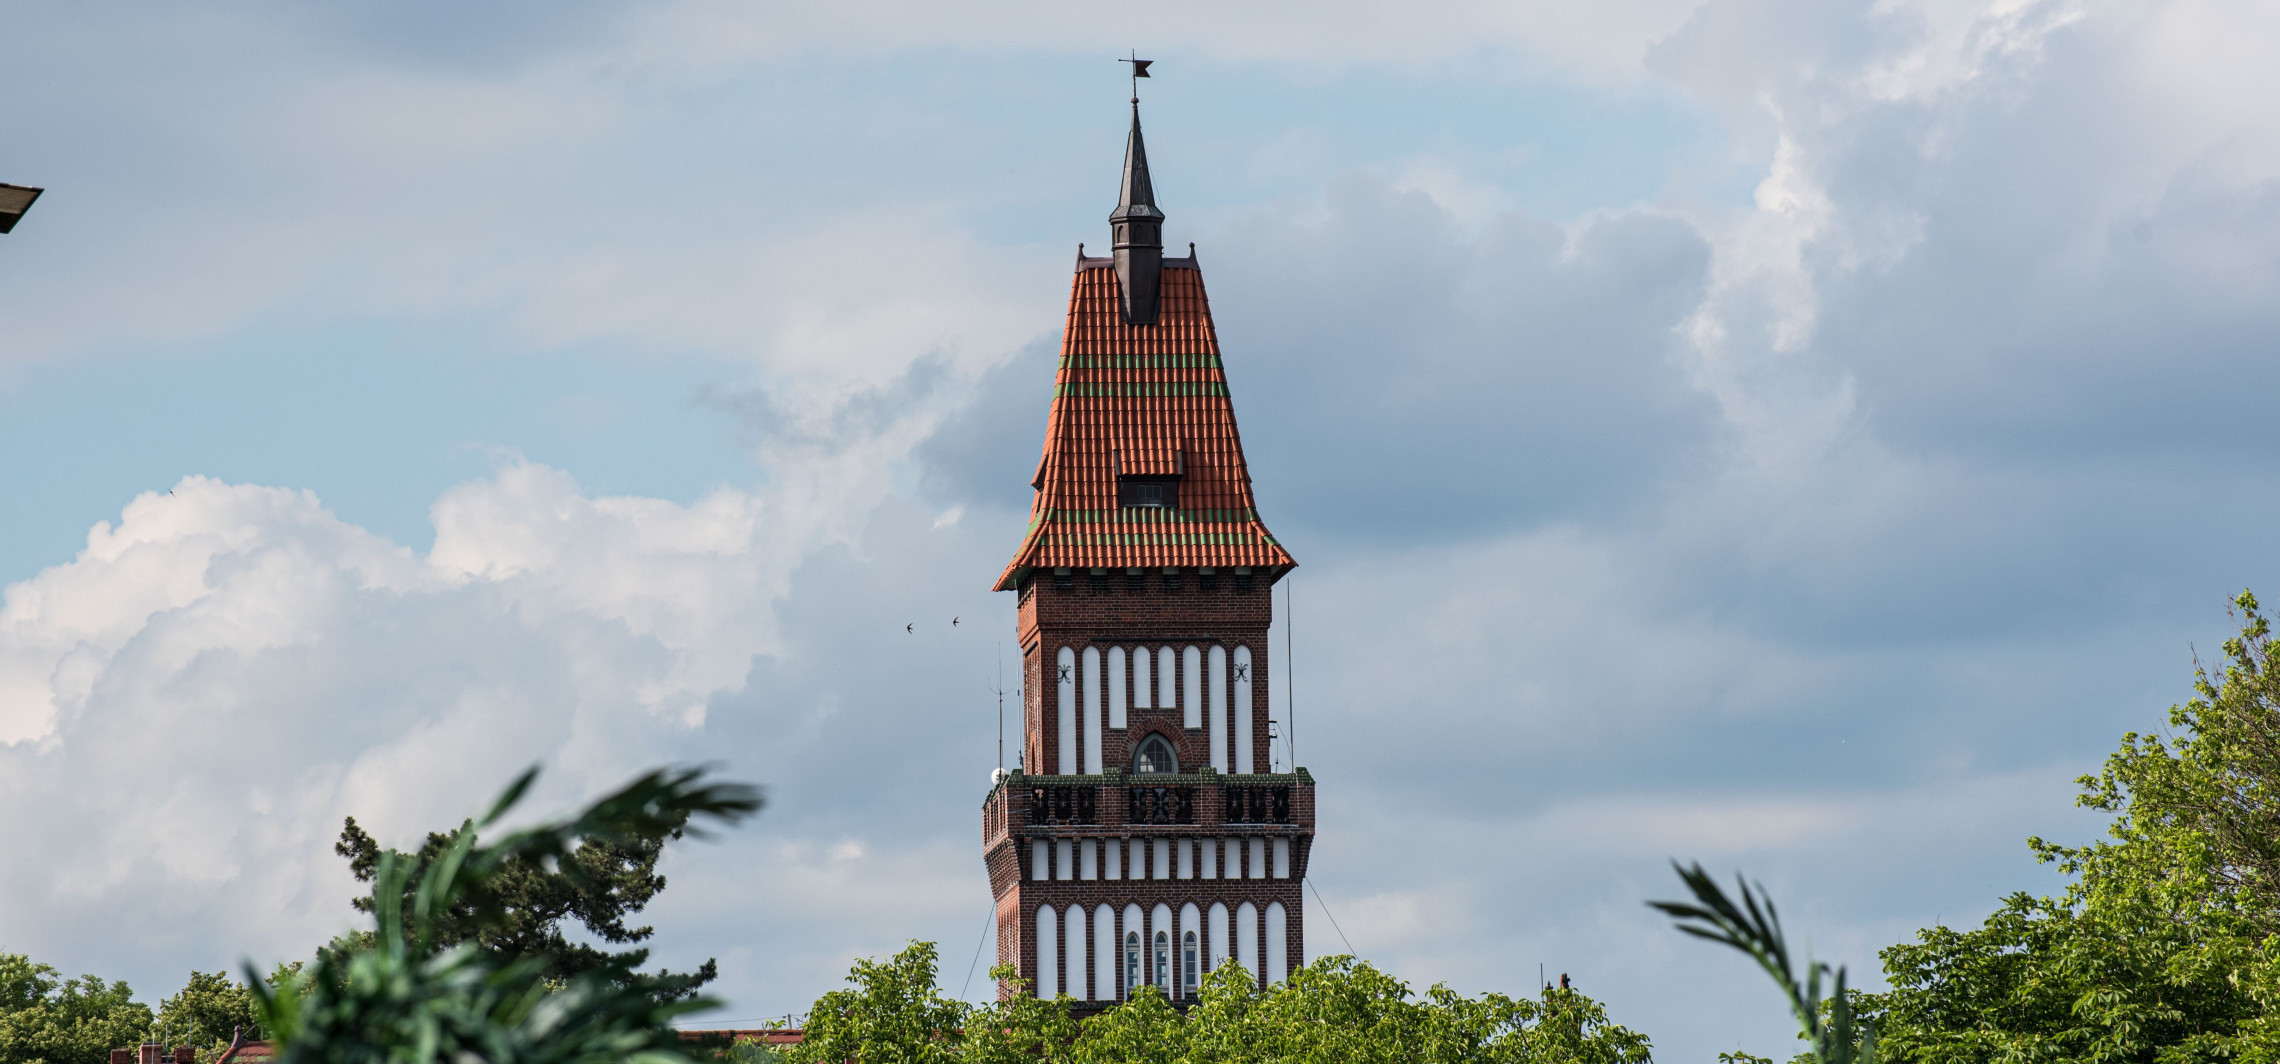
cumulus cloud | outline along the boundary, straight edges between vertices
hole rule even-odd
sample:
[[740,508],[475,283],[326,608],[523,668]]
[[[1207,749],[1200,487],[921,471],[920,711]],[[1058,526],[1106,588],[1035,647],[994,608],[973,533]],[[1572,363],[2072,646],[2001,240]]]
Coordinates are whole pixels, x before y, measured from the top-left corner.
[[10,942],[59,949],[99,920],[125,941],[196,938],[204,949],[298,950],[344,926],[345,881],[325,842],[349,813],[393,837],[452,823],[516,766],[543,758],[556,769],[551,798],[588,791],[673,751],[715,693],[740,687],[754,651],[765,644],[769,576],[755,501],[726,491],[686,508],[647,500],[585,499],[561,473],[520,463],[438,501],[438,543],[426,558],[337,520],[308,493],[191,478],[131,502],[116,524],[98,525],[78,558],[9,587],[0,625],[7,680],[6,808],[0,831],[12,851],[46,856],[7,865]]
[[964,804],[944,794],[979,795],[992,754],[992,600],[973,556],[1014,534],[1003,522],[981,528],[902,502],[857,515],[855,541],[819,547],[813,525],[775,519],[773,496],[723,489],[689,504],[584,494],[564,472],[517,460],[436,500],[434,546],[421,555],[337,519],[311,493],[193,478],[134,500],[73,559],[8,587],[0,616],[0,678],[8,732],[0,759],[0,847],[44,857],[0,867],[0,942],[62,964],[128,976],[161,993],[186,969],[295,957],[353,923],[347,870],[328,848],[346,815],[398,845],[458,821],[524,763],[548,766],[532,810],[559,808],[661,761],[707,762],[775,789],[761,829],[673,856],[663,951],[679,964],[716,956],[763,958],[731,969],[731,985],[743,1001],[807,1000],[854,956],[920,936],[964,941],[987,898]]

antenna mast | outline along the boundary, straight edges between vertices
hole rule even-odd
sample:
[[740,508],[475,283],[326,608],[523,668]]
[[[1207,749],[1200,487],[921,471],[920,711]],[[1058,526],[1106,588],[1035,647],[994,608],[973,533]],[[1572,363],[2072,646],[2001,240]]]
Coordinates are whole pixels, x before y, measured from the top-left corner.
[[1296,771],[1295,734],[1295,681],[1294,640],[1295,614],[1293,588],[1294,581],[1287,574],[1284,579],[1286,598],[1285,616],[1286,652],[1284,664],[1284,687],[1286,694],[1286,713],[1290,733],[1286,740],[1292,763],[1292,770]]

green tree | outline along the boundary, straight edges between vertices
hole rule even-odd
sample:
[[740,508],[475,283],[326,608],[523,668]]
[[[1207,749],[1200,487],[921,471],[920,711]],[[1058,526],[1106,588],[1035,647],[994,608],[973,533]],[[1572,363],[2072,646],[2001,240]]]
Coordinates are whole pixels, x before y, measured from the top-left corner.
[[2168,735],[2127,734],[2098,775],[2082,777],[2078,805],[2114,814],[2106,838],[2078,848],[2029,839],[2038,859],[2056,864],[2071,880],[2059,897],[2012,896],[1977,929],[1934,927],[1882,952],[1890,991],[1859,996],[1863,1007],[1878,1016],[1888,1055],[1901,1061],[2280,1061],[2280,1031],[2273,1018],[2280,996],[2280,768],[2280,672],[2275,672],[2270,627],[2253,595],[2244,592],[2233,602],[2240,632],[2225,643],[2222,670],[2195,667],[2194,698],[2170,709]]
[[[628,926],[626,919],[646,907],[668,884],[656,867],[665,845],[681,837],[686,825],[662,820],[638,835],[585,842],[551,867],[520,861],[505,864],[480,890],[436,917],[435,936],[443,946],[469,942],[509,956],[543,959],[548,977],[558,981],[589,972],[601,972],[625,985],[642,986],[667,999],[691,996],[717,976],[717,963],[710,958],[694,972],[640,974],[650,952],[644,947],[612,951],[568,939],[564,925],[572,920],[605,944],[623,946],[647,941],[655,930],[649,926]],[[373,883],[384,848],[350,816],[334,848],[360,882]],[[452,849],[459,833],[430,833],[414,858],[410,883],[416,883],[420,871]],[[376,895],[367,895],[352,902],[360,912],[375,913]]]
[[846,980],[850,987],[825,993],[810,1010],[803,1039],[787,1056],[799,1064],[941,1064],[957,1060],[969,1007],[940,993],[936,986],[937,950],[932,942],[914,942],[888,961],[858,959]]
[[185,1044],[201,1050],[211,1050],[228,1044],[241,1028],[249,1039],[256,1037],[255,997],[249,988],[221,972],[209,973],[193,971],[183,989],[162,1001],[157,1014],[157,1028],[169,1044]]
[[[758,792],[740,785],[704,783],[701,770],[652,771],[572,817],[486,839],[483,834],[519,801],[536,775],[533,769],[513,783],[484,817],[450,834],[451,846],[427,859],[383,849],[374,867],[375,922],[369,939],[322,950],[300,975],[273,988],[253,984],[260,1022],[279,1048],[280,1064],[603,1064],[687,1064],[670,1024],[674,1017],[714,1004],[702,999],[661,1000],[651,987],[631,986],[593,969],[558,979],[549,974],[549,958],[487,949],[478,944],[485,932],[510,920],[500,882],[515,867],[560,871],[575,880],[584,875],[574,857],[583,847],[603,843],[616,845],[683,832],[695,817],[733,823],[760,808]],[[444,942],[445,931],[459,933],[458,942]]]
[[[1033,1060],[1073,1059],[1084,1064],[1163,1064],[1194,1059],[1215,1059],[1191,1056],[1190,1031],[1183,1016],[1168,1003],[1158,986],[1144,984],[1129,995],[1126,1001],[1082,1023],[1079,1036],[1067,1050],[1043,1037],[1049,1032],[1038,1030],[1014,1044],[1038,1044],[1042,1051]],[[1067,1000],[1065,996],[1049,1005],[1066,1014]],[[1031,1010],[1039,1019],[1051,1019],[1053,1013]],[[1027,986],[1016,981],[1017,993]]]
[[[1247,1062],[1298,1060],[1369,1062],[1536,1062],[1568,1064],[1639,1064],[1650,1058],[1647,1038],[1607,1022],[1603,1009],[1577,990],[1546,988],[1538,1000],[1517,999],[1494,993],[1471,999],[1438,984],[1418,996],[1403,982],[1353,957],[1335,956],[1317,960],[1276,986],[1260,991],[1249,973],[1232,964],[1212,973],[1169,1044],[1185,1048],[1171,1059]],[[1092,1058],[1104,1061],[1118,1059],[1113,1053]]]
[[1175,1009],[1155,986],[1141,986],[1127,1000],[1080,1022],[1073,1018],[1070,998],[1036,1000],[1011,966],[991,973],[1014,993],[992,1005],[974,1009],[943,997],[935,988],[934,947],[917,942],[889,962],[859,961],[849,977],[850,989],[830,992],[811,1010],[805,1041],[787,1056],[804,1064],[938,1062],[974,1064],[1279,1064],[1283,1061],[1430,1064],[1647,1064],[1651,1048],[1646,1037],[1608,1022],[1603,1009],[1578,991],[1546,988],[1540,1000],[1517,1000],[1494,994],[1470,999],[1439,985],[1417,997],[1401,982],[1351,957],[1324,958],[1263,991],[1241,967],[1225,964],[1208,975],[1185,1010]]
[[[248,1041],[261,1038],[256,1010],[256,997],[251,988],[222,972],[206,973],[193,971],[182,990],[160,1002],[155,1024],[159,1037],[169,1045],[188,1045],[200,1051],[202,1057],[217,1055],[241,1030]],[[297,961],[277,966],[265,980],[270,988],[298,976],[305,963]]]
[[138,1043],[152,1031],[153,1015],[149,1007],[135,1000],[126,982],[106,982],[92,975],[63,980],[55,969],[18,954],[0,954],[0,1064],[107,1064],[110,1049]]
[[776,1048],[750,1036],[737,1039],[720,1054],[720,1059],[726,1064],[781,1064],[787,1058]]
[[970,1012],[965,1028],[964,1059],[975,1064],[1024,1064],[1028,1062],[1050,1062],[1058,1064],[1072,1060],[1079,1027],[1071,1012],[1069,999],[1065,995],[1043,1001],[1027,993],[1029,984],[1019,978],[1016,966],[1005,965],[992,968],[991,975],[998,985],[1014,991],[997,1002]]

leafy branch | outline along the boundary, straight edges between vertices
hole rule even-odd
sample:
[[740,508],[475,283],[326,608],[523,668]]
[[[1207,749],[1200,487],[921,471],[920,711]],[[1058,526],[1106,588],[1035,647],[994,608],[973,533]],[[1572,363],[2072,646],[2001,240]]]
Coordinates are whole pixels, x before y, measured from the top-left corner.
[[1821,991],[1831,969],[1825,964],[1810,961],[1800,982],[1775,907],[1761,885],[1755,890],[1737,875],[1740,904],[1736,904],[1701,866],[1683,867],[1672,865],[1697,902],[1654,901],[1648,904],[1676,919],[1679,931],[1732,947],[1752,957],[1786,994],[1817,1064],[1876,1064],[1877,1054],[1873,1025],[1857,1020],[1846,991],[1846,975],[1841,967],[1834,971],[1832,997],[1824,1001]]

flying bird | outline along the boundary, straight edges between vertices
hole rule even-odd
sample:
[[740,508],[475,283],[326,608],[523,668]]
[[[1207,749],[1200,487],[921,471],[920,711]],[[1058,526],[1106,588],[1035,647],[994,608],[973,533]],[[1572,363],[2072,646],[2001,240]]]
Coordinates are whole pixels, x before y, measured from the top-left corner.
[[954,628],[959,625],[960,621],[959,617],[954,616],[952,624]]
[[914,624],[906,624],[906,634],[914,634]]

